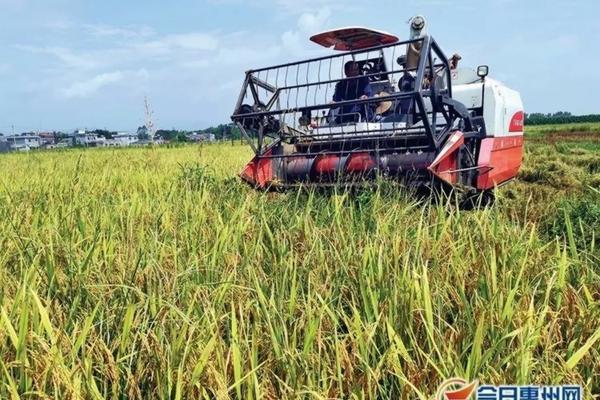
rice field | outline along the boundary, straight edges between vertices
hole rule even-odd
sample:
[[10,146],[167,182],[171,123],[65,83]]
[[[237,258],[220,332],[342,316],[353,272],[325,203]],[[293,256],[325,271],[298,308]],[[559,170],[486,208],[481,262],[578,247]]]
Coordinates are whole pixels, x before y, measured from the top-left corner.
[[499,190],[495,207],[467,212],[459,209],[450,201],[427,201],[389,182],[359,193],[291,192],[280,194],[254,192],[235,177],[250,156],[249,148],[235,144],[127,149],[74,150],[0,155],[0,399],[333,399],[430,399],[444,379],[456,376],[491,384],[582,384],[585,399],[600,398],[600,135],[593,129],[571,141],[582,130],[573,130],[567,139],[544,140],[544,136],[562,132],[536,129],[527,145],[525,164],[518,180]]

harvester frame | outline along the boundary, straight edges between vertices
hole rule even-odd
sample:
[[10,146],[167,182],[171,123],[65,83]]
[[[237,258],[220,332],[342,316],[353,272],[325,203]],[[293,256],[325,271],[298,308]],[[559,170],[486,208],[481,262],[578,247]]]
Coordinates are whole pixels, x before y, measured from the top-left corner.
[[[247,71],[232,119],[255,154],[255,159],[243,170],[241,177],[258,189],[278,189],[310,184],[324,185],[341,183],[348,184],[378,175],[408,178],[412,181],[428,185],[437,183],[474,191],[488,189],[503,182],[482,183],[481,177],[495,167],[479,163],[481,143],[488,135],[484,118],[485,74],[475,77],[481,81],[481,104],[477,107],[468,107],[453,98],[452,76],[453,71],[447,57],[433,37],[424,34],[409,40],[394,41],[315,58]],[[334,102],[327,101],[327,90],[323,101],[317,101],[317,91],[343,81],[366,78],[380,86],[384,80],[389,89],[380,91],[382,95]],[[393,111],[403,101],[412,103],[411,111],[402,116],[396,111],[376,121],[361,121],[361,116],[351,123],[335,122],[333,110],[356,106],[360,109],[372,109],[379,104],[393,103]],[[357,77],[333,78],[331,69],[333,61],[358,60],[362,57],[361,66],[364,73]],[[411,60],[388,70],[385,63],[384,52],[402,55],[405,49],[416,51]],[[396,91],[393,76],[412,74],[414,81],[413,91]],[[310,66],[318,67],[317,79],[311,79]],[[279,74],[285,74],[284,85],[279,84]],[[324,79],[321,68],[330,68]],[[314,91],[314,101],[308,100]],[[253,104],[243,104],[249,98]],[[298,76],[305,73],[303,82]],[[287,79],[291,75],[292,83]]]

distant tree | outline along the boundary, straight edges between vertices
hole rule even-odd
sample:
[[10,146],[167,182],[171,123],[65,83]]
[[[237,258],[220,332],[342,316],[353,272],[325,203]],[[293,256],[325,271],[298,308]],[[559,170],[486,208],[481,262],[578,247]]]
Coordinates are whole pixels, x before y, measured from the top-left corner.
[[213,127],[206,128],[201,130],[201,133],[213,134],[217,140],[224,140],[239,139],[241,136],[241,134],[238,127],[233,124],[220,124]]
[[554,117],[568,117],[572,115],[570,112],[558,111],[560,112],[555,112],[555,113],[551,115]]
[[[241,132],[236,125],[229,123],[191,131],[190,130],[162,129],[157,130],[155,136],[157,138],[172,142],[185,142],[189,141],[189,135],[195,134],[214,135],[215,140],[238,140],[242,138]],[[147,138],[145,126],[140,126],[137,131],[138,138]]]
[[242,136],[239,128],[237,125],[231,124],[231,128],[230,133],[232,139],[237,140],[241,139]]
[[162,130],[156,130],[156,137],[160,137],[164,140],[173,142],[182,141],[187,141],[187,136],[185,136],[189,133],[186,131],[181,131],[173,129],[169,130],[160,129]]
[[137,130],[137,138],[140,140],[148,140],[149,138],[149,133],[148,135],[146,126],[139,126]]

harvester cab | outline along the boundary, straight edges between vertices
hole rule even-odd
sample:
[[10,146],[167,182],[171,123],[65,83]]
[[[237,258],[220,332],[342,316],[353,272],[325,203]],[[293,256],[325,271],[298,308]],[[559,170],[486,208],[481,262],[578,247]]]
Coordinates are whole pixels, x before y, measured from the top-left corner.
[[436,41],[425,32],[426,24],[424,17],[418,16],[410,20],[410,37],[404,41],[389,33],[358,27],[344,28],[317,34],[310,39],[317,44],[338,51],[332,55],[247,71],[232,119],[256,154],[241,173],[241,178],[258,189],[274,189],[306,185],[352,184],[383,176],[421,185],[455,187],[472,194],[494,188],[514,178],[521,165],[523,150],[524,112],[519,93],[488,77],[487,65],[476,69],[458,68],[455,62],[447,58]]

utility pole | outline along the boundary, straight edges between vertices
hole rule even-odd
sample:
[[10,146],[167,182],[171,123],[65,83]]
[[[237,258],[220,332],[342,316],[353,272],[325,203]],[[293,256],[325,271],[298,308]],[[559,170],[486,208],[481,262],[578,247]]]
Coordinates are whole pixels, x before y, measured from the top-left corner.
[[145,125],[146,129],[146,133],[148,136],[151,143],[154,143],[155,127],[153,120],[153,115],[154,113],[146,96],[144,100],[145,105],[146,123]]

